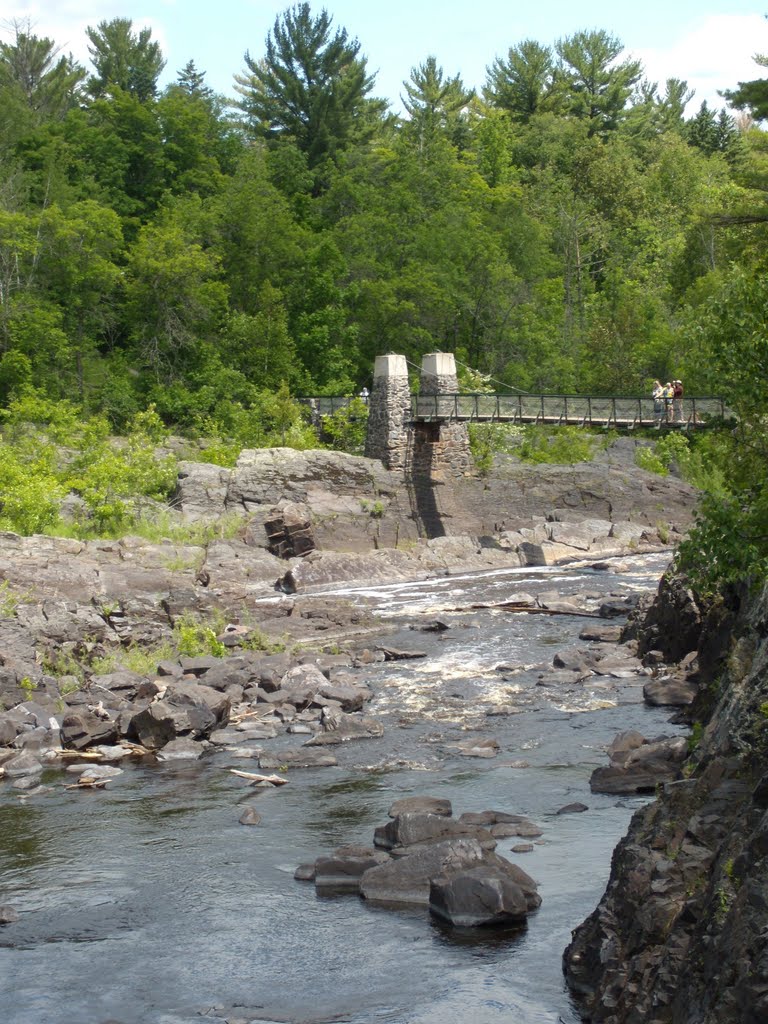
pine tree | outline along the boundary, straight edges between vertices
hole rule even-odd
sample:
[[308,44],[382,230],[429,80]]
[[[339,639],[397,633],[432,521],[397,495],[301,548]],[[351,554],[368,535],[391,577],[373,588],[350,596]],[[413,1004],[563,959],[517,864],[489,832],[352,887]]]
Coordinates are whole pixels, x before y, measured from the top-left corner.
[[[17,22],[14,26],[15,37],[11,43],[0,43],[0,88],[12,92],[37,119],[62,119],[67,111],[77,104],[80,85],[85,77],[85,70],[75,63],[72,57],[59,56],[59,51],[52,40],[31,34],[26,27]],[[12,100],[7,92],[4,101],[7,105]]]
[[443,68],[437,65],[435,56],[430,56],[420,65],[412,68],[410,80],[403,82],[406,95],[401,97],[404,106],[410,117],[409,128],[418,138],[421,147],[443,131],[456,145],[462,141],[464,122],[463,115],[475,91],[466,89],[459,74],[449,78],[444,77]]
[[374,85],[374,76],[368,74],[366,60],[361,54],[358,39],[350,39],[344,27],[332,32],[332,18],[325,9],[313,18],[308,2],[288,9],[277,18],[266,42],[264,59],[255,59],[246,51],[244,58],[248,71],[235,77],[236,89],[242,98],[238,103],[251,133],[273,140],[291,136],[308,156],[309,167],[318,167],[327,157],[332,159],[352,142],[373,130],[375,116],[385,110],[384,102],[366,99]]
[[617,128],[624,117],[629,99],[642,74],[642,65],[638,60],[629,59],[616,63],[624,48],[621,41],[603,30],[578,32],[557,42],[555,48],[562,64],[556,72],[557,87],[563,98],[566,110],[571,115],[589,121],[589,135],[603,135]]
[[86,33],[92,45],[88,47],[96,74],[88,80],[88,90],[96,99],[108,96],[115,87],[143,102],[154,98],[157,94],[158,80],[165,64],[158,42],[151,42],[151,29],[145,27],[136,35],[132,30],[132,20],[118,17],[109,22],[102,21],[96,29],[88,26]]
[[488,69],[484,93],[486,100],[493,105],[509,112],[514,119],[527,122],[531,116],[545,108],[552,92],[554,69],[554,61],[552,49],[533,40],[529,39],[509,49],[507,59],[497,58]]
[[194,98],[209,99],[213,97],[214,93],[205,83],[205,78],[206,72],[198,71],[193,60],[190,60],[181,71],[178,72],[177,79],[177,86]]

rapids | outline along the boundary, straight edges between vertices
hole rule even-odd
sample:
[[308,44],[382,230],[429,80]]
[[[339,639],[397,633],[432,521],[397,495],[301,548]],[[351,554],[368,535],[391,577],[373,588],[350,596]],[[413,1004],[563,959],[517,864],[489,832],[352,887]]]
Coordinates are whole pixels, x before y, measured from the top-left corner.
[[[501,601],[514,591],[627,592],[654,588],[667,560],[659,555],[626,560],[629,572],[613,576],[583,567],[479,573],[390,586],[333,588],[332,594],[365,603],[388,624],[387,644],[425,654],[423,658],[372,665],[361,673],[375,693],[368,710],[386,726],[382,738],[349,743],[338,749],[339,768],[290,771],[290,785],[258,793],[221,768],[230,763],[223,753],[198,763],[130,767],[103,791],[66,792],[62,772],[47,771],[48,793],[25,801],[7,785],[0,787],[0,901],[18,909],[20,922],[0,929],[0,1019],[6,1024],[183,1024],[222,1021],[382,1024],[552,1024],[578,1021],[563,983],[560,958],[572,930],[596,906],[608,877],[611,852],[643,799],[590,794],[590,771],[606,762],[604,749],[617,732],[634,727],[650,737],[680,731],[669,723],[669,710],[644,707],[640,679],[600,680],[577,687],[537,687],[538,670],[558,649],[576,644],[584,618],[519,614],[470,606]],[[455,813],[490,808],[526,814],[544,831],[531,853],[510,854],[514,840],[500,840],[497,851],[518,863],[538,881],[543,904],[522,933],[462,935],[446,931],[422,911],[387,911],[350,896],[324,897],[292,878],[295,867],[341,844],[369,842],[395,798],[417,794],[450,797]],[[462,757],[454,747],[469,736],[496,737],[502,751],[488,761]],[[251,829],[237,824],[244,803],[254,803],[263,821]],[[557,816],[557,809],[576,800],[589,806],[586,813]],[[437,617],[450,628],[437,633],[418,629]]]

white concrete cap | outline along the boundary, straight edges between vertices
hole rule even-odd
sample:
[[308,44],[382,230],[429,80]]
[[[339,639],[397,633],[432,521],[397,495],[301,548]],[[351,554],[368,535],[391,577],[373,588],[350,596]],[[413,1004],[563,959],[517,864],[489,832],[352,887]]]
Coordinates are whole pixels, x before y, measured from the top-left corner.
[[377,356],[375,360],[374,371],[374,379],[383,378],[408,377],[407,361],[404,355],[390,353],[385,355]]
[[421,373],[429,376],[440,377],[456,376],[457,373],[454,353],[437,352],[422,356]]

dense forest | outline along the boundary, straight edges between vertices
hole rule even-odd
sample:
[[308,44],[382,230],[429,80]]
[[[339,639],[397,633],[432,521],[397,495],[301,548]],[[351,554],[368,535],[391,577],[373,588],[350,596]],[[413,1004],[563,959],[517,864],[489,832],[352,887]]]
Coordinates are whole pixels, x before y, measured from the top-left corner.
[[354,393],[369,380],[375,355],[397,350],[417,364],[425,351],[454,351],[460,363],[490,377],[496,390],[647,394],[653,379],[682,378],[689,393],[723,394],[736,403],[750,442],[727,452],[717,481],[718,535],[755,515],[752,562],[768,553],[768,498],[763,491],[765,386],[768,369],[766,246],[768,170],[768,79],[733,84],[719,112],[703,103],[690,115],[692,93],[681,79],[652,83],[609,30],[582,31],[550,42],[511,40],[506,54],[489,57],[486,82],[476,93],[429,54],[402,85],[405,116],[396,116],[377,93],[361,44],[327,12],[302,3],[280,13],[263,46],[246,52],[230,98],[214,94],[191,59],[170,86],[158,88],[165,60],[150,31],[121,18],[87,29],[90,70],[20,23],[0,46],[0,395],[9,424],[33,407],[64,408],[123,432],[148,408],[172,429],[256,445],[296,427],[286,409],[293,395]]

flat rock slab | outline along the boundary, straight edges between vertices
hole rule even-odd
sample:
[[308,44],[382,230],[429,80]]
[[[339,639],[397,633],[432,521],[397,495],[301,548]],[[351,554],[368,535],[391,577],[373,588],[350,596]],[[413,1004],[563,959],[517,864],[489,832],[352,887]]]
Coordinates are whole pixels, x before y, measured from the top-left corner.
[[164,746],[157,754],[157,760],[164,762],[188,760],[196,760],[202,757],[206,749],[203,744],[186,737],[182,737],[171,741]]
[[360,884],[360,893],[366,900],[390,904],[411,904],[427,906],[429,902],[430,880],[439,875],[480,863],[484,856],[484,851],[476,839],[457,839],[432,844],[411,854],[371,868],[363,874]]
[[651,706],[687,706],[692,703],[698,692],[698,687],[691,682],[681,679],[669,679],[667,680],[654,680],[645,684],[643,688],[644,701]]
[[584,628],[579,634],[579,639],[587,641],[606,643],[618,643],[620,640],[623,626],[600,626],[596,625]]
[[492,834],[484,827],[439,815],[415,813],[405,813],[399,815],[385,825],[376,828],[374,834],[374,846],[386,849],[405,847],[453,838],[474,838],[484,849],[493,849],[496,844]]
[[[390,806],[388,813],[390,818],[395,818],[399,815],[412,813],[437,815],[451,818],[452,812],[451,800],[443,798],[417,796],[404,798],[396,801]],[[475,822],[480,825],[485,822]]]
[[284,766],[288,768],[305,768],[332,767],[338,764],[336,757],[328,751],[308,749],[304,747],[297,750],[285,750],[272,753],[264,753],[259,756],[259,766],[263,769],[277,770]]
[[500,750],[500,745],[497,739],[482,739],[478,740],[467,740],[457,745],[455,749],[459,752],[461,756],[469,757],[490,758],[496,757]]
[[387,854],[370,847],[359,847],[349,846],[337,849],[331,856],[318,858],[314,865],[314,880],[317,888],[342,892],[360,892],[360,880],[366,871],[381,864],[388,863],[389,859]]
[[385,731],[382,724],[374,718],[367,716],[360,717],[346,716],[340,720],[338,727],[326,732],[318,733],[305,743],[305,747],[338,745],[347,741],[381,737]]

